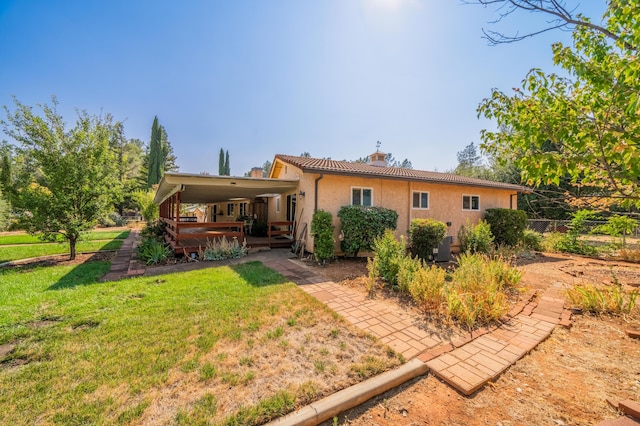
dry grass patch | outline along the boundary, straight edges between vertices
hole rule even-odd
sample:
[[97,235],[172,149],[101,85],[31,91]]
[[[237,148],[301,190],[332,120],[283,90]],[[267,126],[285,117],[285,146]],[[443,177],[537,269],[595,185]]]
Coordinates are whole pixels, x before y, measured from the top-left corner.
[[[143,277],[107,283],[95,282],[108,266],[53,267],[0,272],[0,345],[12,345],[0,359],[0,424],[32,424],[37,422],[68,424],[257,424],[286,413],[297,407],[399,364],[401,360],[386,348],[347,324],[332,311],[262,264],[254,262],[233,267],[221,267],[151,278]],[[42,327],[29,326],[46,318],[58,318]],[[13,366],[12,360],[26,360],[22,365]]]

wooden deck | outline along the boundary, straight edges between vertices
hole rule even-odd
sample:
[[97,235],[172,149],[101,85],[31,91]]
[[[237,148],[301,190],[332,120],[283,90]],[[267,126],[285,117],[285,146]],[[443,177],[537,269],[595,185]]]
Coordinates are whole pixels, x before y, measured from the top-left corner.
[[176,255],[191,255],[198,252],[206,247],[208,242],[219,238],[236,239],[241,243],[246,240],[248,247],[290,247],[293,243],[293,222],[268,222],[268,237],[256,237],[245,234],[244,228],[245,222],[185,222],[162,218],[161,220],[166,223],[165,240],[171,247]]

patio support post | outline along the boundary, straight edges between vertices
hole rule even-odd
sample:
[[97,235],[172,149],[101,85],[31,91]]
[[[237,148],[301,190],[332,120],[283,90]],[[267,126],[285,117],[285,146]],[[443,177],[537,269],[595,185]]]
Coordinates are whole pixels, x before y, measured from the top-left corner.
[[181,192],[177,192],[176,195],[176,221],[179,222],[180,218],[180,196]]

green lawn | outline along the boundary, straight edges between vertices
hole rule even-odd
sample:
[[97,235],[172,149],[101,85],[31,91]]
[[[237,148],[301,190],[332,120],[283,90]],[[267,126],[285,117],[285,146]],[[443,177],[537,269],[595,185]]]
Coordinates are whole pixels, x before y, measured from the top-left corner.
[[[68,243],[50,243],[48,244],[36,244],[10,245],[0,246],[0,263],[16,260],[50,255],[65,254],[69,254],[69,247]],[[90,252],[102,250],[117,250],[122,246],[123,240],[117,239],[109,241],[82,241],[76,244],[76,249],[77,253],[86,252]]]
[[[20,234],[0,235],[0,245],[19,244],[40,244],[45,243],[36,236],[23,233]],[[93,231],[87,234],[83,239],[88,241],[99,240],[126,239],[130,232],[129,230],[121,231],[99,230],[101,231]],[[63,241],[62,237],[58,236],[58,241]]]
[[[108,263],[96,262],[74,266],[61,266],[22,270],[14,269],[0,270],[0,344],[11,351],[0,358],[0,424],[127,424],[131,422],[173,424],[258,424],[292,410],[318,395],[319,389],[332,381],[332,375],[343,369],[352,382],[398,364],[398,359],[383,348],[363,359],[359,358],[363,347],[376,346],[367,336],[357,336],[326,307],[259,262],[152,277],[141,277],[106,283],[95,282],[110,268]],[[302,373],[302,382],[288,378]],[[341,387],[350,384],[340,377]],[[360,340],[354,346],[348,338]]]

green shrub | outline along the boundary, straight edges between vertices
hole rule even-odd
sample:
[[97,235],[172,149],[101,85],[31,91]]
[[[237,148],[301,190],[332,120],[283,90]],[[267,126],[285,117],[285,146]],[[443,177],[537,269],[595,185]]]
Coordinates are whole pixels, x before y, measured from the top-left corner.
[[145,227],[141,230],[141,236],[144,238],[148,238],[163,239],[166,228],[166,223],[162,221],[156,221],[151,223],[147,223]]
[[426,260],[430,260],[433,255],[433,249],[437,247],[443,240],[447,231],[447,227],[445,223],[430,218],[428,219],[415,219],[411,221],[409,232],[410,247],[412,255],[417,256],[421,259]]
[[572,253],[592,256],[597,254],[597,249],[586,242],[580,239],[581,235],[586,232],[586,221],[592,218],[596,214],[588,210],[578,210],[573,216],[567,228],[567,233],[565,234],[554,232],[545,236],[543,243],[543,248],[548,251],[555,252],[559,252]]
[[153,223],[158,219],[159,215],[159,206],[154,203],[155,191],[151,189],[147,191],[140,190],[136,191],[132,194],[132,199],[138,208],[144,220],[149,224]]
[[396,230],[397,226],[398,214],[396,211],[380,207],[367,207],[354,205],[341,207],[338,213],[341,223],[341,229],[344,236],[341,246],[342,251],[349,256],[357,256],[360,251],[364,251],[371,250],[373,242],[375,238],[382,235],[386,229]]
[[458,260],[458,267],[452,275],[452,285],[448,286],[445,292],[446,308],[449,316],[470,329],[478,323],[484,324],[497,320],[507,312],[509,307],[505,291],[515,287],[521,278],[521,274],[516,268],[512,267],[501,259],[490,259],[485,255],[462,253]]
[[334,240],[333,235],[334,227],[332,223],[333,219],[332,214],[323,210],[318,210],[313,215],[311,225],[311,234],[314,238],[314,256],[317,262],[323,263],[333,258],[334,256]]
[[126,226],[127,222],[125,218],[124,218],[117,212],[111,212],[106,216],[100,219],[99,222],[102,226],[109,227],[119,227]]
[[140,244],[137,248],[137,253],[138,259],[149,265],[159,264],[165,262],[172,254],[171,249],[162,242],[155,238],[151,237],[152,238],[147,237],[142,239]]
[[505,244],[511,246],[515,246],[522,238],[527,222],[527,217],[525,211],[500,208],[495,208],[491,209],[487,209],[485,213],[484,219],[489,225],[496,244]]
[[621,246],[626,248],[626,236],[632,233],[638,226],[638,221],[626,216],[614,215],[609,217],[606,224],[599,226],[592,231],[592,233],[603,233],[615,237],[621,237]]
[[374,239],[373,246],[375,261],[375,274],[380,277],[393,287],[398,283],[398,274],[401,260],[406,256],[406,245],[404,239],[397,241],[392,230],[386,230],[383,235]]
[[494,238],[489,225],[486,221],[480,220],[476,225],[470,224],[470,220],[467,220],[466,224],[461,227],[458,233],[458,237],[460,244],[461,252],[480,253],[488,253],[492,246]]
[[589,312],[600,314],[627,314],[631,312],[635,306],[639,291],[635,290],[629,293],[626,292],[618,285],[601,289],[593,285],[579,285],[567,290],[568,299],[575,305]]
[[525,229],[523,233],[521,238],[520,243],[524,249],[529,250],[541,251],[543,247],[542,244],[543,238],[542,234],[530,229]]
[[432,265],[431,267],[425,266],[419,266],[417,270],[413,273],[413,278],[408,284],[408,290],[417,305],[426,312],[439,312],[443,301],[443,294],[446,284],[446,271],[438,266]]
[[400,259],[398,271],[398,275],[397,282],[399,291],[404,293],[409,292],[410,285],[411,285],[417,272],[422,266],[422,261],[418,258],[413,258],[409,256],[405,256]]

